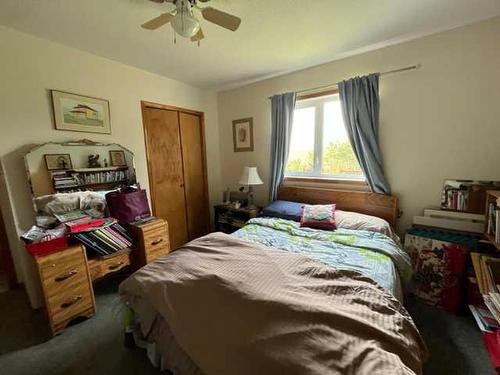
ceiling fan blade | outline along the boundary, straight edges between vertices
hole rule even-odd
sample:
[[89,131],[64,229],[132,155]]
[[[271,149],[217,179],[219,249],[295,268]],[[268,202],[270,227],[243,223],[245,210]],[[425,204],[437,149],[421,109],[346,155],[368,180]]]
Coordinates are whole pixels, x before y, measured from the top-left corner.
[[150,20],[145,23],[141,25],[141,27],[150,30],[155,30],[171,21],[174,17],[174,14],[170,13],[164,13],[159,16]]
[[158,3],[162,3],[166,0],[152,0],[150,1]]
[[235,16],[216,9],[212,7],[208,7],[201,9],[201,13],[206,20],[216,24],[232,31],[236,31],[240,25],[241,19]]
[[190,39],[191,41],[196,42],[202,40],[204,38],[204,34],[201,28],[200,28],[198,32],[193,36]]
[[197,0],[204,3],[206,2],[209,2],[211,0]]

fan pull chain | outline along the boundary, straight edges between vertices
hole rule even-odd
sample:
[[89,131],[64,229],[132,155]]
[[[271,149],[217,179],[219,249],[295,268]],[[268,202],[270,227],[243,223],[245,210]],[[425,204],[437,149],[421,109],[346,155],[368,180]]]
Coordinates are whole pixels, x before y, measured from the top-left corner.
[[174,44],[176,44],[176,34],[174,31]]

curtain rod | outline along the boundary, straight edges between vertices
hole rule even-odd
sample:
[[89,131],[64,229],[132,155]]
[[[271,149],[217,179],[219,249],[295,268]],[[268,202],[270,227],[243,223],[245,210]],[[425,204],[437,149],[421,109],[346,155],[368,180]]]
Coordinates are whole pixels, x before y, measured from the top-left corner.
[[[387,71],[380,73],[380,76],[383,76],[395,73],[417,69],[421,67],[421,64],[416,64],[414,65],[405,67]],[[332,84],[315,87],[302,90],[295,92],[298,94],[307,92],[318,91],[318,90],[332,88],[337,87],[337,83],[333,84]],[[271,100],[272,97],[267,98]]]

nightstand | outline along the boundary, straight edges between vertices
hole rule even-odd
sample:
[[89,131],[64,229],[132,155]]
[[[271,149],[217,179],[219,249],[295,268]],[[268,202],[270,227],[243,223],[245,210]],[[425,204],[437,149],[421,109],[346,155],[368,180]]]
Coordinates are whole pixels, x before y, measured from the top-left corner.
[[255,209],[249,209],[245,207],[241,207],[237,209],[230,205],[214,205],[215,221],[214,219],[216,231],[224,232],[229,234],[241,228],[245,225],[247,221],[258,216],[262,210],[259,206]]
[[153,261],[162,256],[167,255],[170,251],[170,244],[168,228],[168,223],[164,220],[157,218],[142,224],[129,224],[129,230],[134,240],[134,243],[137,249],[136,257],[138,258],[134,268],[137,269]]

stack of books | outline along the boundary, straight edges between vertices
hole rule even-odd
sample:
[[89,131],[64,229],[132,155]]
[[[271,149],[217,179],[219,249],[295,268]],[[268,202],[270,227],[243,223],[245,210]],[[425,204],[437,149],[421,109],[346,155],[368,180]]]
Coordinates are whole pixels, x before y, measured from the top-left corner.
[[79,183],[78,179],[74,176],[70,174],[69,174],[65,171],[60,171],[58,172],[52,172],[52,177],[54,188],[56,191],[60,189],[66,189],[71,188],[78,187]]
[[483,338],[491,360],[496,369],[500,369],[500,258],[490,255],[473,252],[471,255],[472,262],[477,283],[480,292],[484,303],[483,305],[468,305],[476,322],[483,334]]
[[446,191],[446,199],[445,208],[463,211],[467,210],[468,207],[469,191],[467,190],[450,189]]
[[128,180],[128,170],[117,170],[115,171],[106,171],[90,173],[78,173],[77,177],[81,185],[94,184],[114,182],[122,182]]
[[72,237],[83,244],[88,250],[93,252],[99,256],[107,256],[124,249],[128,248],[132,246],[132,240],[128,232],[114,220],[110,223],[107,223],[103,226],[90,230],[72,233]]
[[487,233],[496,243],[500,243],[500,219],[499,210],[500,202],[497,200],[496,202],[492,202],[488,204],[487,227]]
[[500,290],[500,258],[490,255],[474,252],[471,253],[471,257],[476,278],[479,289],[482,295],[489,295],[489,293],[498,293]]

